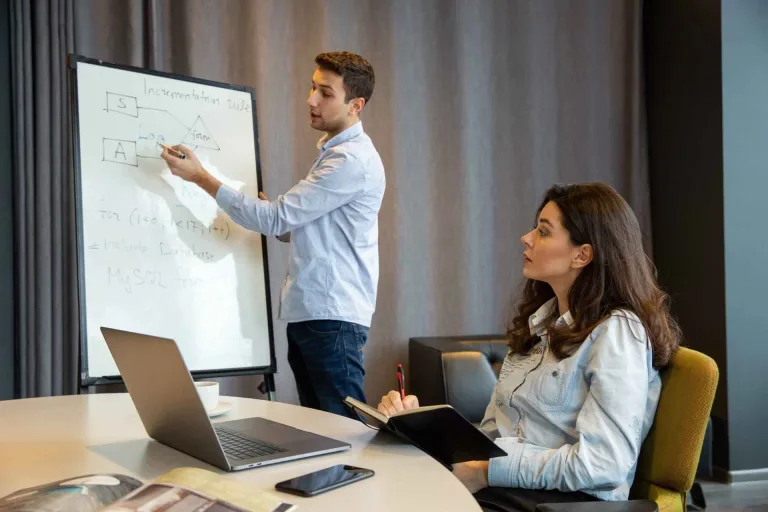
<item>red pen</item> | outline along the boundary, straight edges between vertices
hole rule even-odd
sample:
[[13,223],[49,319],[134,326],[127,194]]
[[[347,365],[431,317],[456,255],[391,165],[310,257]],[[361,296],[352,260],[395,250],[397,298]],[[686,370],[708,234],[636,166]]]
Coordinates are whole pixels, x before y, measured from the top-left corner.
[[401,400],[404,400],[405,396],[405,381],[404,372],[402,366],[402,364],[398,363],[397,368],[397,378],[399,391],[401,396]]

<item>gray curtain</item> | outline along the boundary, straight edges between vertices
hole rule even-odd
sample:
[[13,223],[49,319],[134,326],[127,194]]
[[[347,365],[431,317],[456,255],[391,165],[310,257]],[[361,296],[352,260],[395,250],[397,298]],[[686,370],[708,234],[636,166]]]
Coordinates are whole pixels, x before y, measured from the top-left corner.
[[66,394],[77,392],[78,352],[78,319],[74,198],[65,55],[74,50],[74,28],[72,2],[58,1],[11,1],[11,17],[14,142],[14,205],[18,318],[20,397]]
[[[32,79],[17,80],[17,109],[30,112],[17,123],[17,145],[26,149],[19,167],[19,186],[26,194],[19,226],[26,235],[21,292],[28,306],[22,342],[27,389],[37,393],[66,392],[75,343],[76,310],[72,303],[74,247],[71,242],[71,172],[67,166],[63,54],[72,40],[75,52],[101,59],[256,87],[265,188],[268,195],[279,195],[304,176],[314,158],[317,134],[307,126],[305,99],[316,53],[346,48],[370,59],[377,73],[376,91],[362,118],[383,158],[389,184],[380,216],[381,274],[377,307],[366,352],[367,392],[371,402],[393,386],[396,362],[406,363],[408,337],[502,332],[511,297],[518,291],[521,265],[520,235],[530,228],[541,195],[553,182],[605,181],[615,186],[636,210],[647,236],[650,231],[644,137],[640,47],[640,3],[635,1],[485,0],[324,0],[33,1],[13,0],[24,26],[16,29],[26,45],[17,44],[16,72]],[[277,321],[278,399],[297,401],[287,361],[284,325]],[[280,284],[286,271],[287,247],[271,239],[269,249],[273,305],[277,304]],[[67,13],[56,20],[35,13],[46,9]],[[51,379],[61,387],[42,385]],[[42,300],[48,311],[34,307]]]

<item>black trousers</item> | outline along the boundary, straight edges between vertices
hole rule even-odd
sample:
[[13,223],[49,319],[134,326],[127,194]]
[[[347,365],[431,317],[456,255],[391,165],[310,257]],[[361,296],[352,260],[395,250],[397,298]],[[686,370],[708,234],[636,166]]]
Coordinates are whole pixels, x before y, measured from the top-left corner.
[[536,490],[494,487],[488,487],[477,492],[473,495],[484,511],[489,512],[534,512],[537,505],[544,503],[556,503],[579,502],[600,501],[596,498],[582,492],[563,492],[551,490]]

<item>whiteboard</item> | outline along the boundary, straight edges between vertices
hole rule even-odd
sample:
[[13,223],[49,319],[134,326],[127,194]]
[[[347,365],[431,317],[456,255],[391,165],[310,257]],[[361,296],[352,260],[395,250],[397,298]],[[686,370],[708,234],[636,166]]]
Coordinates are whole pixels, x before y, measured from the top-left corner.
[[184,145],[193,149],[207,170],[226,183],[253,196],[261,189],[255,117],[255,99],[252,89],[109,64],[80,57],[70,58],[74,101],[73,113],[78,204],[79,271],[81,316],[81,380],[86,384],[98,378],[120,375],[99,328],[103,326],[175,339],[190,370],[212,374],[249,370],[253,373],[274,373],[275,366],[265,237],[237,226],[203,190],[172,175],[161,158],[159,142]]

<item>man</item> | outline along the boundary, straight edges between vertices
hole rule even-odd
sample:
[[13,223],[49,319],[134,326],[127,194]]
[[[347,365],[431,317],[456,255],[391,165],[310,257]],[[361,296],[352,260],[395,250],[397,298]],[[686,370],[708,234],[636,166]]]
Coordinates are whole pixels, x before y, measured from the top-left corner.
[[366,342],[375,305],[379,270],[378,243],[378,215],[385,189],[385,176],[382,162],[371,140],[363,130],[360,113],[371,97],[375,81],[373,67],[361,56],[346,51],[318,54],[308,100],[310,126],[325,133],[318,143],[319,156],[305,178],[274,202],[261,193],[259,199],[247,197],[224,185],[205,170],[192,152],[180,145],[174,148],[187,154],[185,159],[176,158],[166,148],[162,155],[173,174],[196,184],[216,199],[217,203],[237,223],[247,228],[292,243],[289,271],[281,293],[280,318],[287,322],[288,359],[295,377],[301,405],[356,418],[342,402],[348,395],[364,401],[364,370],[362,349]]

